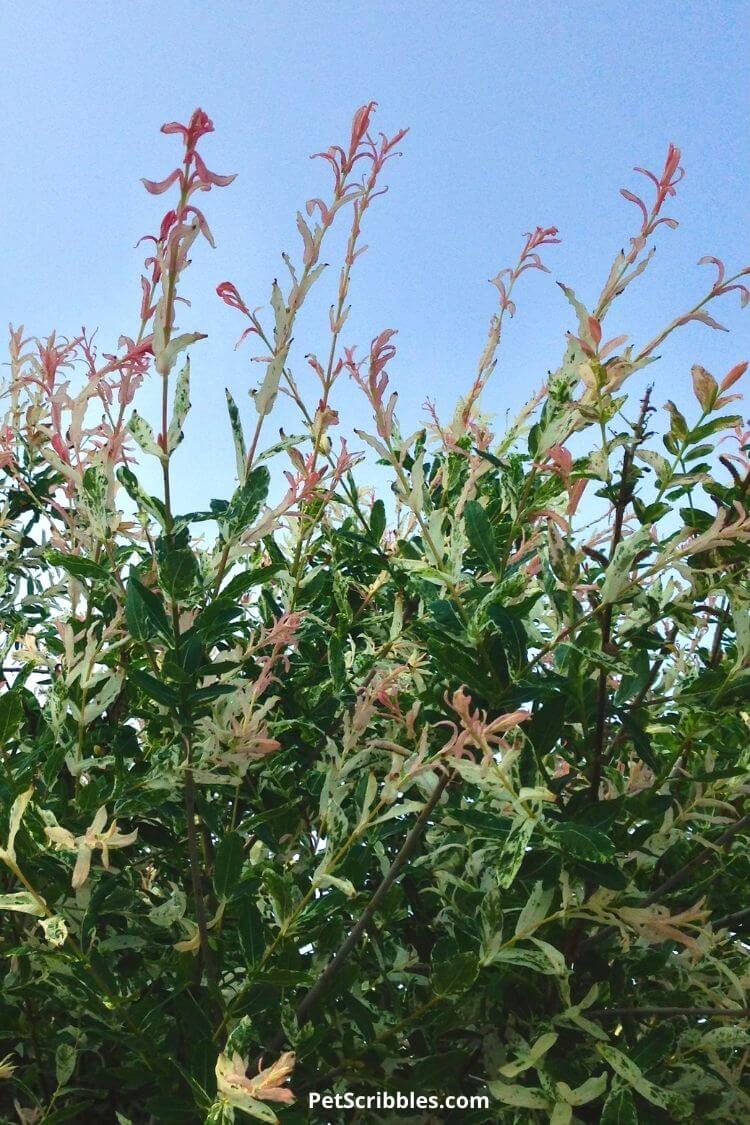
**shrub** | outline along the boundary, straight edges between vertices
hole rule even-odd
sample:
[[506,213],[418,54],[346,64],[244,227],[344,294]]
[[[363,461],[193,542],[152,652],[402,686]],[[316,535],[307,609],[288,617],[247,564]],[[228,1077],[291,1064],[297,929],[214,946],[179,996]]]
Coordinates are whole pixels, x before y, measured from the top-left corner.
[[[246,407],[226,396],[238,478],[233,492],[201,512],[175,512],[170,489],[176,452],[189,425],[191,365],[204,372],[202,333],[180,329],[184,270],[210,229],[195,200],[232,180],[206,168],[198,143],[214,127],[204,112],[163,128],[184,146],[178,168],[146,190],[174,197],[146,257],[139,322],[111,354],[98,354],[92,335],[38,339],[12,329],[0,457],[6,485],[2,517],[2,800],[3,1105],[7,1120],[105,1122],[275,1120],[274,1102],[287,1122],[351,1120],[345,1109],[308,1108],[308,1094],[489,1095],[488,1106],[432,1118],[419,1106],[411,1120],[610,1122],[748,1119],[747,931],[750,642],[749,434],[731,406],[745,363],[717,379],[696,365],[692,413],[628,399],[628,379],[654,362],[670,334],[693,320],[718,329],[712,307],[732,290],[747,302],[746,268],[727,278],[722,262],[704,299],[641,347],[603,331],[612,303],[646,270],[683,170],[673,145],[646,201],[625,190],[641,221],[591,309],[563,285],[574,316],[561,365],[499,438],[480,408],[524,272],[540,269],[558,231],[539,227],[526,237],[517,265],[493,279],[500,300],[473,380],[449,421],[432,408],[414,433],[401,429],[387,369],[396,352],[392,330],[380,332],[362,357],[346,342],[351,273],[361,250],[361,228],[404,133],[372,136],[373,103],[356,112],[349,141],[320,154],[332,172],[331,192],[298,215],[302,257],[273,288],[267,320],[227,281],[217,288],[260,350],[261,378]],[[322,248],[332,225],[350,228],[330,315],[330,349],[298,370],[294,322],[313,285],[325,286]],[[372,431],[337,439],[340,384],[358,387],[371,407]],[[278,392],[297,403],[303,433],[263,448]],[[392,486],[385,500],[358,484],[356,447],[369,448]],[[132,405],[145,378],[162,382],[161,419],[151,422]],[[158,496],[139,477],[135,453],[163,477]],[[387,1120],[375,1107],[355,1119]]]

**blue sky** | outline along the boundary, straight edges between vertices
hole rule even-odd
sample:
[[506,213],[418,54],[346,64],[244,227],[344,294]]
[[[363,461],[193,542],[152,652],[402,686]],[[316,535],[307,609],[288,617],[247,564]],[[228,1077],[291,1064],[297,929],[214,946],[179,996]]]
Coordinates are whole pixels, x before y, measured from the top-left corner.
[[[240,173],[232,186],[203,198],[218,248],[201,247],[185,281],[193,305],[182,324],[210,334],[192,353],[194,409],[181,457],[180,503],[192,508],[229,491],[233,472],[222,390],[228,384],[251,417],[246,391],[259,374],[247,350],[232,350],[241,324],[213,294],[216,283],[232,278],[251,305],[265,304],[284,249],[297,253],[296,210],[328,184],[324,166],[307,155],[347,136],[352,111],[364,101],[379,101],[378,128],[411,127],[402,159],[389,167],[391,190],[373,209],[366,234],[370,249],[357,266],[346,343],[364,346],[384,327],[399,328],[398,356],[390,368],[406,429],[429,393],[445,415],[472,377],[496,294],[486,280],[517,257],[522,233],[537,224],[557,224],[565,241],[545,252],[553,277],[527,273],[484,406],[500,415],[520,404],[558,361],[571,318],[554,279],[566,280],[586,303],[594,303],[612,259],[636,227],[637,211],[617,195],[619,186],[638,187],[632,165],[660,168],[669,140],[682,146],[686,178],[671,212],[681,222],[678,232],[663,231],[653,268],[612,314],[610,335],[626,332],[642,342],[701,295],[709,275],[696,261],[711,252],[737,267],[750,260],[747,221],[750,162],[746,93],[750,39],[750,6],[742,0],[581,3],[528,2],[294,3],[57,3],[5,6],[0,24],[6,46],[0,80],[3,114],[2,313],[37,334],[98,326],[105,350],[138,319],[140,252],[133,243],[158,224],[163,202],[144,193],[138,177],[162,178],[175,165],[176,141],[159,133],[161,122],[186,118],[200,104],[217,124],[202,148],[211,169]],[[690,325],[651,371],[658,405],[670,398],[689,406],[689,365],[699,361],[719,376],[748,353],[748,320],[732,297],[718,311],[731,336]],[[304,353],[324,346],[325,312],[336,282],[334,272],[297,332],[293,366],[304,379]],[[359,397],[342,381],[336,402],[346,428],[365,421]],[[293,414],[282,409],[278,424],[294,431]],[[153,387],[141,403],[145,414],[156,400]]]

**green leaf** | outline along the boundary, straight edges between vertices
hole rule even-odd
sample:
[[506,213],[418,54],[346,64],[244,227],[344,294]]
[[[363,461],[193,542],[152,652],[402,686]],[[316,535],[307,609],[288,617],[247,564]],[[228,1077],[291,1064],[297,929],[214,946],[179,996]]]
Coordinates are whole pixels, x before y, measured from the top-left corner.
[[155,677],[140,669],[132,668],[127,668],[127,678],[138,686],[145,694],[159,703],[169,707],[176,707],[179,703],[179,697],[175,690]]
[[656,475],[657,483],[661,485],[669,481],[672,475],[670,463],[661,455],[654,451],[645,449],[640,449],[634,454],[637,458],[647,463],[654,471]]
[[167,434],[167,450],[171,455],[183,439],[183,427],[191,405],[189,397],[190,393],[190,361],[188,357],[176,380],[173,404],[173,412]]
[[60,567],[76,578],[103,579],[109,578],[108,571],[92,559],[77,555],[70,555],[58,550],[48,549],[45,553],[45,558],[54,566]]
[[282,925],[293,913],[295,901],[294,896],[294,887],[291,874],[287,872],[283,874],[275,869],[269,868],[263,872],[263,881],[273,905],[278,924]]
[[384,502],[380,499],[374,502],[371,513],[370,520],[370,530],[372,538],[375,543],[379,544],[385,531],[386,525],[386,515]]
[[489,963],[496,964],[506,964],[528,969],[546,975],[557,975],[555,969],[548,958],[541,952],[521,947],[517,945],[493,953],[489,958]]
[[590,315],[583,303],[578,299],[573,289],[564,284],[557,282],[560,288],[576,313],[578,321],[578,327],[580,336],[584,339],[588,339],[590,335],[589,319]]
[[432,985],[435,993],[441,996],[456,995],[466,991],[471,987],[478,975],[479,963],[475,953],[466,952],[456,954],[448,960],[440,963],[435,966],[432,973]]
[[33,795],[33,785],[15,797],[11,807],[9,819],[8,836],[5,848],[0,848],[0,856],[8,859],[14,864],[16,860],[15,845],[15,839],[27,807]]
[[545,703],[538,709],[534,710],[531,721],[524,726],[524,731],[530,739],[538,756],[542,757],[550,752],[562,735],[565,719],[570,704],[563,693],[558,693]]
[[485,511],[481,504],[475,500],[467,502],[464,511],[464,523],[468,539],[473,549],[484,563],[493,573],[497,573],[498,557],[493,530]]
[[125,466],[121,466],[117,471],[117,478],[123,486],[131,499],[137,506],[140,513],[145,513],[155,518],[162,528],[166,527],[168,521],[165,506],[159,498],[147,494],[142,488],[133,472]]
[[280,562],[268,566],[251,568],[234,576],[221,591],[221,598],[230,601],[237,599],[254,587],[268,583],[282,568]]
[[179,535],[171,539],[161,535],[156,544],[158,577],[161,588],[173,598],[180,600],[184,598],[193,590],[200,575],[199,561],[189,546],[187,528],[182,531]]
[[563,852],[580,859],[592,862],[608,859],[615,854],[616,848],[614,842],[604,831],[592,826],[571,821],[564,821],[554,825],[552,831],[553,836]]
[[641,1071],[623,1052],[608,1044],[596,1043],[596,1049],[619,1077],[625,1080],[643,1097],[648,1101],[666,1111],[669,1107],[669,1096],[648,1080]]
[[498,860],[498,882],[501,887],[506,888],[511,886],[520,868],[526,853],[526,849],[537,823],[533,818],[525,817],[516,820],[506,840]]
[[155,343],[154,352],[156,370],[165,377],[170,372],[178,356],[193,343],[205,338],[205,334],[194,332],[188,332],[180,335],[170,340],[166,346],[159,348]]
[[242,896],[237,917],[238,931],[240,946],[244,955],[247,967],[251,967],[259,962],[265,950],[265,941],[262,917],[255,901],[248,896]]
[[167,899],[149,910],[148,915],[151,922],[162,928],[168,928],[183,918],[187,908],[187,898],[184,892],[176,887]]
[[227,537],[232,538],[251,527],[267,497],[270,481],[269,470],[264,464],[253,469],[235,492],[221,521]]
[[267,1123],[267,1125],[278,1125],[279,1118],[270,1107],[264,1103],[246,1094],[240,1095],[239,1108],[252,1117]]
[[638,755],[644,763],[656,773],[659,773],[659,764],[653,752],[651,739],[647,727],[650,718],[643,712],[625,711],[621,718],[623,732],[629,736]]
[[536,882],[528,899],[518,917],[515,929],[515,936],[523,935],[533,932],[545,918],[549,911],[555,892],[555,887],[544,888],[543,882]]
[[221,899],[228,900],[239,880],[244,861],[245,847],[243,837],[238,833],[233,831],[226,834],[216,849],[213,881],[217,896]]
[[343,688],[346,677],[346,668],[342,643],[336,634],[332,634],[329,640],[328,647],[328,662],[334,689],[338,692]]
[[59,1086],[65,1086],[72,1076],[75,1069],[77,1053],[76,1049],[72,1044],[62,1043],[58,1045],[55,1054],[55,1063],[56,1079]]
[[225,392],[234,447],[238,482],[244,482],[247,466],[247,457],[245,439],[239,410],[229,390],[225,388]]
[[313,979],[312,974],[307,971],[277,967],[273,967],[253,973],[253,983],[264,984],[277,988],[296,988],[305,987],[311,984]]
[[493,1097],[505,1104],[526,1108],[543,1110],[549,1108],[549,1101],[541,1090],[519,1085],[509,1084],[499,1081],[488,1082],[488,1088]]
[[624,809],[624,801],[622,797],[605,800],[601,800],[591,803],[588,799],[588,793],[582,792],[580,796],[580,804],[576,793],[576,798],[571,800],[568,806],[568,811],[572,813],[573,819],[578,825],[600,829],[607,834]]
[[105,520],[110,510],[108,502],[109,481],[107,475],[100,466],[94,465],[85,470],[82,480],[82,490],[88,510],[94,518]]
[[150,425],[135,409],[128,423],[127,428],[143,452],[156,457],[161,461],[165,461],[166,455],[163,449],[157,444],[153,429]]
[[645,549],[653,546],[650,536],[650,529],[642,528],[632,533],[618,545],[606,571],[600,591],[602,603],[614,603],[630,583],[630,572],[633,566],[635,556]]
[[719,432],[725,429],[733,428],[743,423],[742,417],[738,415],[727,415],[715,418],[700,426],[693,430],[690,435],[691,441],[696,443],[701,442]]
[[626,1086],[612,1091],[606,1100],[603,1107],[600,1125],[638,1125],[638,1118],[632,1093]]
[[530,1047],[521,1049],[517,1059],[501,1066],[499,1073],[503,1078],[514,1078],[534,1066],[555,1044],[560,1036],[555,1032],[547,1032],[540,1035]]
[[502,606],[492,605],[486,615],[499,632],[503,642],[503,647],[511,667],[517,670],[525,666],[527,659],[528,639],[525,627],[516,614]]
[[18,691],[10,690],[0,696],[0,746],[3,746],[15,737],[23,718],[23,705]]
[[43,917],[45,913],[44,909],[34,896],[27,891],[13,893],[0,895],[0,910],[8,910],[39,917]]
[[128,630],[133,638],[140,641],[149,640],[158,635],[168,641],[172,641],[172,632],[163,603],[159,596],[142,584],[135,576],[131,574],[127,586],[125,604],[125,617]]

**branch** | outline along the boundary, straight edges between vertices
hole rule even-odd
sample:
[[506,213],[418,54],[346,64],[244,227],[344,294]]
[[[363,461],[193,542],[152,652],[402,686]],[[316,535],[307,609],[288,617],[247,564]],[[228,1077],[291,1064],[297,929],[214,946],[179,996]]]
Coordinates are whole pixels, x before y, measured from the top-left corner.
[[676,872],[659,885],[643,902],[643,906],[651,905],[675,887],[681,884],[692,869],[716,848],[724,847],[728,843],[744,828],[750,826],[750,814],[746,814],[733,824],[722,834],[711,848],[705,847],[689,860]]
[[[396,879],[415,849],[431,815],[450,780],[450,775],[447,771],[439,780],[432,794],[406,837],[402,846],[356,924],[340,948],[316,982],[302,999],[295,1010],[295,1018],[300,1027],[307,1021],[313,1008],[330,986],[333,980],[356,947],[362,935]],[[286,1043],[286,1034],[282,1029],[267,1045],[266,1050],[273,1054]]]
[[624,1017],[663,1018],[680,1017],[744,1019],[750,1017],[750,1008],[727,1009],[703,1007],[613,1007],[605,1009],[586,1009],[586,1016],[599,1018],[614,1017]]
[[750,907],[749,907],[724,916],[718,919],[712,919],[714,930],[730,927],[736,923],[750,917]]
[[[636,449],[645,436],[645,426],[650,408],[651,387],[648,387],[642,401],[638,418],[633,429],[633,437],[624,452],[619,492],[615,506],[615,516],[608,565],[612,563],[617,547],[621,541],[625,514],[630,498],[630,473]],[[597,716],[592,760],[589,769],[589,801],[597,801],[602,776],[605,745],[608,692],[608,672],[604,668],[599,672],[597,699]],[[614,606],[609,602],[604,608],[601,620],[601,650],[606,653],[611,643],[612,625]]]
[[[723,847],[728,843],[744,828],[750,826],[750,814],[746,814],[727,829],[711,847],[705,846],[672,875],[665,880],[641,902],[640,907],[646,907],[655,903],[667,893],[682,883],[693,868],[715,850]],[[602,940],[617,932],[616,927],[608,926],[585,940],[577,951],[578,958],[588,949]]]
[[[207,917],[203,892],[200,860],[196,827],[195,802],[195,790],[193,774],[188,761],[184,779],[184,796],[191,880],[196,918],[200,941],[200,954],[210,987],[216,995],[220,996],[219,984],[217,970],[212,951],[209,945]],[[184,737],[188,756],[190,751],[188,740]]]

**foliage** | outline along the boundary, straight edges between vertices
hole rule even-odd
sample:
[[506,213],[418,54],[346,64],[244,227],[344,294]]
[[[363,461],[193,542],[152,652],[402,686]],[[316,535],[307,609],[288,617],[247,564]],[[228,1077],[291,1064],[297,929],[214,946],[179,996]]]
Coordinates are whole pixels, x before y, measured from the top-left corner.
[[[750,273],[718,274],[703,299],[642,347],[606,337],[602,325],[614,302],[645,270],[683,170],[672,145],[649,204],[626,190],[643,219],[590,310],[564,285],[574,318],[561,364],[500,438],[479,409],[523,273],[537,269],[558,231],[539,227],[526,238],[518,264],[493,280],[500,298],[474,380],[447,423],[430,407],[426,425],[402,431],[387,370],[396,353],[392,330],[379,333],[363,360],[345,343],[351,279],[365,218],[403,134],[372,136],[373,103],[356,112],[349,141],[320,154],[332,171],[332,192],[297,217],[302,257],[271,290],[270,327],[228,281],[217,290],[264,352],[249,408],[227,396],[237,487],[202,513],[174,511],[171,484],[175,450],[190,437],[190,378],[205,378],[203,334],[177,327],[184,276],[196,240],[213,238],[195,198],[232,180],[208,171],[197,145],[213,126],[203,111],[163,129],[183,143],[181,164],[149,193],[176,192],[146,258],[139,327],[103,356],[91,336],[34,338],[12,329],[0,457],[5,483],[2,516],[2,823],[0,1104],[6,1121],[179,1122],[348,1120],[306,1106],[310,1091],[489,1095],[488,1106],[436,1120],[507,1122],[747,1121],[749,828],[750,555],[748,434],[731,406],[744,363],[718,380],[697,365],[692,374],[697,403],[688,419],[670,402],[662,427],[650,394],[631,402],[627,380],[655,361],[671,333],[693,320],[718,329],[710,309]],[[331,308],[328,356],[295,368],[294,324],[313,284],[325,285],[323,242],[345,215],[349,233]],[[346,381],[367,396],[373,429],[336,442],[336,390]],[[281,391],[299,406],[301,434],[262,449],[269,416]],[[373,451],[392,493],[379,499],[357,482],[355,444]],[[163,411],[155,423],[133,406],[144,378],[162,381]],[[164,486],[153,496],[135,459],[157,466]],[[355,1120],[384,1120],[363,1108]]]

